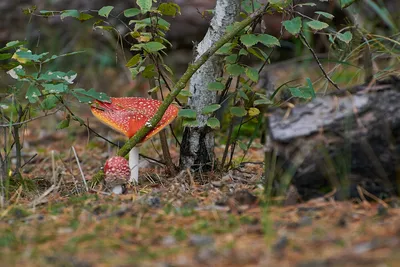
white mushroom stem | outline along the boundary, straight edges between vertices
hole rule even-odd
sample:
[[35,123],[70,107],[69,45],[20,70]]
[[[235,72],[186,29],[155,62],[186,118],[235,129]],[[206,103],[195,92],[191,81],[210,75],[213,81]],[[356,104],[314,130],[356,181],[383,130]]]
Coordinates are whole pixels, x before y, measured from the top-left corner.
[[138,147],[134,147],[130,150],[129,155],[129,165],[131,172],[131,174],[129,182],[134,183],[138,183],[139,171],[139,166],[138,168],[139,160],[139,149]]
[[123,187],[122,185],[118,185],[114,187],[113,186],[112,192],[115,194],[122,194],[124,190],[123,191]]

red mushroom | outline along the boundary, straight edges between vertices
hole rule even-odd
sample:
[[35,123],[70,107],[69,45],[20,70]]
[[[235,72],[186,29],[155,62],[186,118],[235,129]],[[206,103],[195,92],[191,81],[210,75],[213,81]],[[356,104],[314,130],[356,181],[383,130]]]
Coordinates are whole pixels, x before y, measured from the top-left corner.
[[111,189],[113,193],[118,194],[123,194],[125,184],[129,181],[131,172],[128,161],[124,158],[119,156],[115,156],[108,159],[105,164],[104,169],[105,177],[105,181],[107,188]]
[[[162,102],[157,100],[135,97],[124,97],[120,98],[112,98],[110,103],[98,101],[91,107],[92,113],[101,121],[112,128],[130,138],[140,129],[146,125],[150,119],[152,119]],[[141,142],[144,142],[156,134],[175,119],[179,110],[175,105],[170,105],[159,122],[144,138]],[[131,172],[130,182],[138,182],[138,172],[139,150],[136,146],[129,153],[129,165]]]

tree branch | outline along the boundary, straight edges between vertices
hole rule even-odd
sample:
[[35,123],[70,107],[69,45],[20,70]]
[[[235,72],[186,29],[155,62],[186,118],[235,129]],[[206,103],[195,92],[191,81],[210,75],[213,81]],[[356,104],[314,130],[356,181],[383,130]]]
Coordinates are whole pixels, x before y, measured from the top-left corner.
[[301,32],[300,31],[300,36],[303,41],[312,54],[320,69],[325,77],[337,90],[341,90],[337,84],[330,78],[324,69],[315,52],[311,47],[305,37],[303,33]]

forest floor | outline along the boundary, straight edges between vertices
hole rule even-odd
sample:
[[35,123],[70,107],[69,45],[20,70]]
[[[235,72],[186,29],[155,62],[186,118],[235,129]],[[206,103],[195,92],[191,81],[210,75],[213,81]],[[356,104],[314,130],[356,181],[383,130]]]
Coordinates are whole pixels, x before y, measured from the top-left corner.
[[[148,162],[141,170],[140,186],[128,188],[127,194],[119,196],[105,194],[99,189],[86,191],[79,168],[80,166],[86,179],[90,179],[113,151],[105,142],[97,138],[89,139],[85,130],[80,131],[66,130],[46,135],[46,129],[31,129],[24,134],[26,159],[37,154],[24,168],[24,186],[10,185],[10,205],[0,212],[0,252],[1,266],[303,266],[400,266],[400,201],[396,199],[374,202],[365,200],[338,202],[329,196],[289,206],[278,205],[279,198],[267,204],[264,199],[260,178],[262,174],[262,165],[249,163],[226,173],[205,173],[197,176],[184,172],[172,177],[165,176],[163,168]],[[262,149],[251,149],[246,156],[246,162],[262,163]],[[153,150],[157,145],[149,143],[142,148],[142,152]],[[76,163],[71,147],[73,145],[80,160],[80,165]],[[171,148],[172,155],[176,161],[178,157],[176,149]]]

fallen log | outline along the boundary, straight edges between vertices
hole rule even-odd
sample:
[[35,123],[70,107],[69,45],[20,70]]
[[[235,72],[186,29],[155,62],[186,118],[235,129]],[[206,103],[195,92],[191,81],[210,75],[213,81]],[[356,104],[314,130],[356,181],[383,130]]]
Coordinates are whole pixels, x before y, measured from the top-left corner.
[[[381,82],[371,87],[360,86],[353,88],[349,91],[344,91],[317,98],[307,103],[299,104],[289,111],[280,109],[273,111],[269,117],[269,137],[271,141],[266,146],[266,151],[276,156],[276,166],[267,166],[266,174],[274,167],[275,177],[281,177],[281,181],[276,184],[283,190],[289,186],[289,180],[303,199],[308,199],[321,196],[336,188],[338,198],[353,197],[361,197],[370,194],[380,197],[388,197],[399,193],[400,183],[400,80],[394,78],[390,81]],[[266,175],[267,179],[274,176]]]

